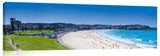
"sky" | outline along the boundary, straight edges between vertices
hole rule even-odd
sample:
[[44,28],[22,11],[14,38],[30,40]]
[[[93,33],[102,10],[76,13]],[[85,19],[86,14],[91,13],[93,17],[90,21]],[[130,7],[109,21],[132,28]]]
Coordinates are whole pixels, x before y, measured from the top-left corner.
[[23,23],[59,23],[57,22],[65,23],[84,24],[97,24],[114,25],[119,25],[134,24],[138,24],[147,25],[153,27],[157,27],[157,7],[141,6],[130,6],[112,5],[94,5],[76,4],[65,4],[47,3],[25,3],[9,2],[5,2],[4,5],[4,24],[10,24],[10,20],[8,20],[12,17],[16,19],[16,20],[20,20]]

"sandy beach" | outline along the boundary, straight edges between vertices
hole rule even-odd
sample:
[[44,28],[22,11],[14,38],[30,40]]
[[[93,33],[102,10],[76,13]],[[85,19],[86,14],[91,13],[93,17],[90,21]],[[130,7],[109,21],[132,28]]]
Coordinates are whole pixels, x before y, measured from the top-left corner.
[[129,45],[115,41],[112,40],[101,36],[102,35],[97,34],[97,32],[102,31],[109,31],[107,30],[86,30],[84,31],[70,32],[61,37],[61,39],[63,42],[65,44],[75,49],[132,49],[136,47]]

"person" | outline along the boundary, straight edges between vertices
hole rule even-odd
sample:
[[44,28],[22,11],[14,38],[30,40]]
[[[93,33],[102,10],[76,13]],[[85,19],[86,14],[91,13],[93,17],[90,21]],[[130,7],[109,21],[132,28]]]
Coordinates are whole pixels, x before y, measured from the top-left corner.
[[12,40],[12,44],[14,45],[14,40]]
[[19,45],[16,45],[17,49],[19,48]]
[[103,49],[106,49],[104,47],[103,45]]

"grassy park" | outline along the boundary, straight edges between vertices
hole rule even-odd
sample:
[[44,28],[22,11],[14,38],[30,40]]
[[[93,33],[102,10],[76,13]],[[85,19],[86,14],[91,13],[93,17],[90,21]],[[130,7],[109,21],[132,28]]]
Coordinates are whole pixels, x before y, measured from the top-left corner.
[[20,34],[18,33],[23,34],[32,34],[30,33],[34,34],[43,33],[41,32],[46,33],[51,33],[55,31],[53,30],[41,30],[43,31],[39,30],[33,30],[31,31],[23,31],[13,33],[15,34]]
[[[41,37],[35,36],[20,36],[16,35],[18,36],[14,35],[11,35],[10,34],[7,36],[8,35],[4,35],[3,37],[4,39],[3,43],[4,42],[3,48],[4,46],[4,51],[13,51],[17,50],[15,49],[10,45],[12,44],[9,44],[9,40],[8,37],[10,35],[10,36],[11,40],[15,43],[15,46],[18,46],[19,49],[24,50],[68,50],[70,49],[60,44],[56,38]],[[51,33],[55,31],[53,30],[32,30],[28,31],[23,31],[12,33],[15,34],[20,34],[18,33],[23,34],[30,34],[33,33],[31,34],[43,33],[41,32],[46,33]]]
[[70,49],[60,44],[57,39],[51,39],[44,37],[29,36],[10,36],[11,38],[14,42],[15,43],[17,43],[14,45],[18,45],[21,50],[68,50]]
[[4,35],[3,38],[3,50],[6,51],[15,51],[15,50],[9,43],[9,38],[8,40],[7,36]]

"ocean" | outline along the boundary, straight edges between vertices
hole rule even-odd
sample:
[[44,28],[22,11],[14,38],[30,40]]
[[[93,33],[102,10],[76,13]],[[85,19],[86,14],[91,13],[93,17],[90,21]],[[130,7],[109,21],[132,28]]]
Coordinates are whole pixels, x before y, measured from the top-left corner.
[[124,43],[138,46],[142,48],[153,48],[157,47],[157,30],[111,30],[107,31],[102,31],[97,33],[104,37],[106,37],[110,39]]

